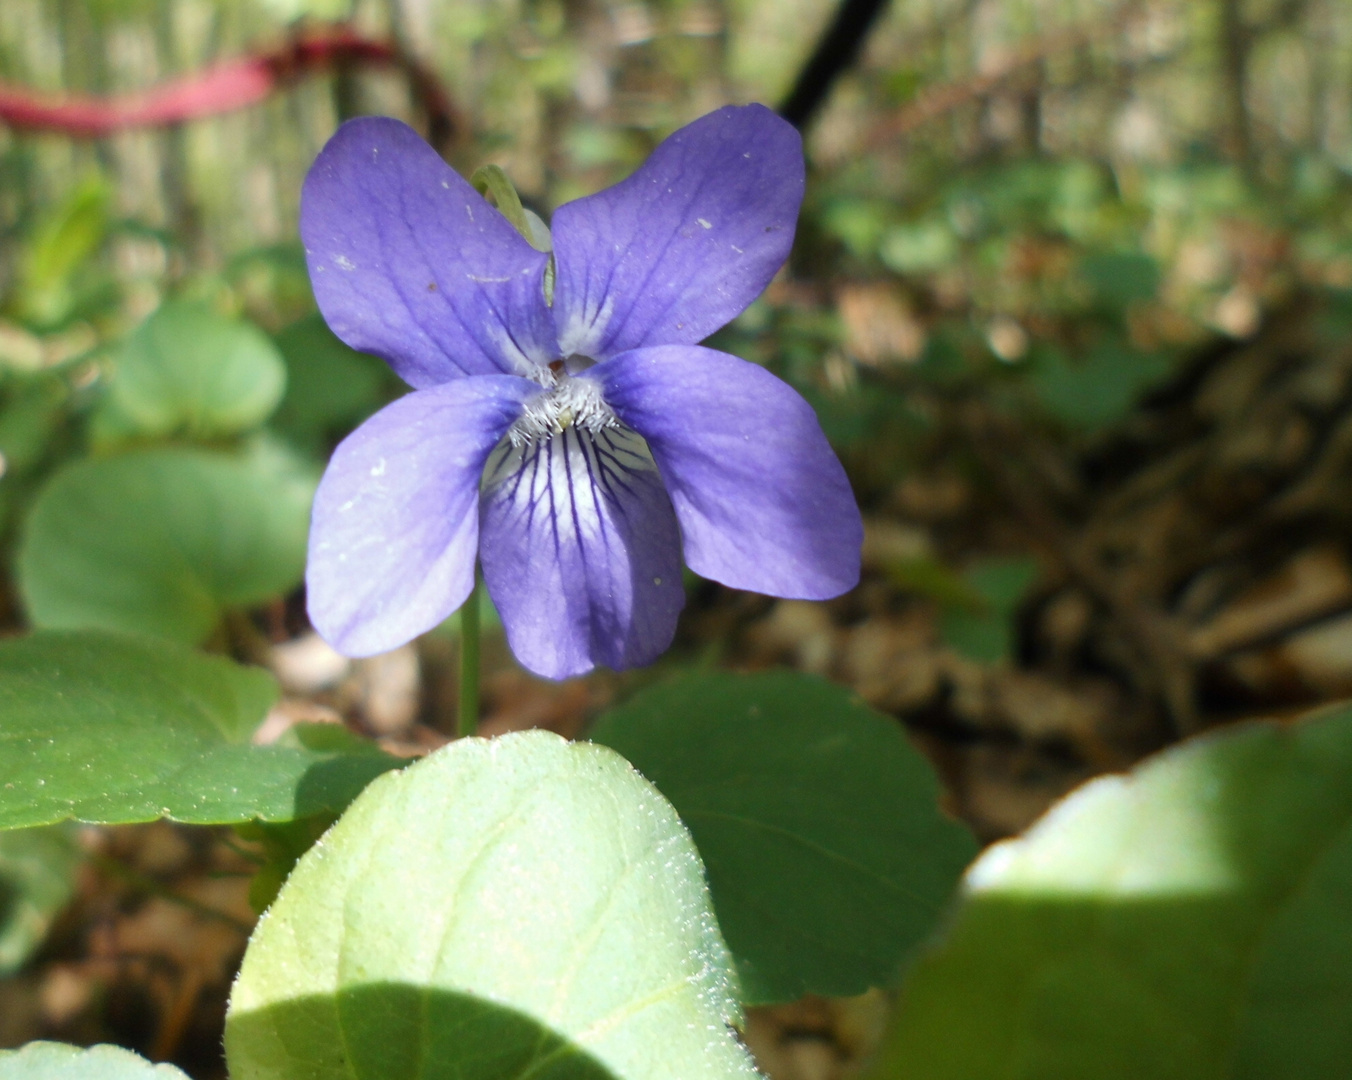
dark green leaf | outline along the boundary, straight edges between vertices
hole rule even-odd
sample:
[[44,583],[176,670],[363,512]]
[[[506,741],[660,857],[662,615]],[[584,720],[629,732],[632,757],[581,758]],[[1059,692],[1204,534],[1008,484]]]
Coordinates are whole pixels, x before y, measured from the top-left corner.
[[1036,350],[1032,380],[1033,390],[1043,406],[1055,417],[1074,428],[1093,429],[1116,422],[1125,417],[1145,390],[1157,383],[1172,370],[1170,360],[1162,354],[1141,352],[1118,342],[1106,341],[1092,347],[1085,356],[1072,361],[1059,348],[1048,346]]
[[1151,299],[1157,294],[1160,281],[1160,269],[1155,259],[1145,253],[1118,253],[1101,252],[1087,255],[1080,263],[1079,272],[1100,301],[1109,307],[1124,308],[1133,303]]
[[1352,823],[1348,823],[1308,870],[1307,875],[1266,931],[1253,969],[1246,1008],[1238,1024],[1239,1048],[1235,1058],[1235,1080],[1300,1080],[1334,1074],[1338,1063],[1352,1063]]
[[28,472],[40,463],[65,412],[69,394],[65,380],[49,374],[41,374],[34,377],[16,381],[6,398],[0,416],[0,452],[4,457],[6,477]]
[[977,603],[959,602],[945,604],[940,620],[940,634],[945,643],[961,654],[980,663],[996,663],[1011,657],[1014,641],[1013,620],[1018,607],[1038,573],[1037,561],[1027,558],[983,560],[968,568],[961,577]]
[[271,675],[165,642],[87,631],[41,633],[0,642],[0,829],[12,829],[70,820],[107,824],[150,821],[162,817],[195,824],[239,823],[255,819],[284,821],[342,810],[373,777],[402,763],[366,745],[334,751],[281,746],[255,747],[248,742],[277,696]]
[[382,361],[349,348],[333,335],[318,314],[300,320],[279,333],[276,340],[287,365],[287,390],[270,426],[299,448],[316,453],[326,452],[328,441],[345,433],[376,410],[384,401],[387,370]]
[[928,597],[947,607],[976,612],[986,612],[987,599],[961,575],[933,556],[921,556],[892,562],[886,568],[889,579],[900,588]]
[[894,1030],[871,1077],[916,1080],[1137,1080],[1275,1080],[1343,1076],[1352,1057],[1352,933],[1352,709],[1294,723],[1254,723],[1198,738],[1155,757],[1126,776],[1101,777],[1070,795],[1021,838],[991,847],[968,872],[960,906],[945,937],[921,960],[905,984]]
[[747,676],[708,672],[649,689],[600,718],[591,737],[623,753],[669,798],[693,835],[706,865],[716,911],[737,963],[747,1004],[789,1000],[807,993],[846,995],[892,981],[903,958],[930,931],[976,846],[967,830],[938,811],[938,787],[928,762],[908,744],[897,723],[872,711],[843,689],[817,678],[787,672]]

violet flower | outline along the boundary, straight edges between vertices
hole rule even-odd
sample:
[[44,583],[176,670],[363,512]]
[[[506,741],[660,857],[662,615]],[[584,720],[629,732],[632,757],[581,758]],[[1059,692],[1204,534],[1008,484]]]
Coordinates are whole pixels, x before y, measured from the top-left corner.
[[761,105],[722,108],[673,134],[625,182],[558,208],[552,220],[553,297],[545,296],[549,253],[537,249],[408,127],[389,118],[363,118],[344,124],[320,154],[303,186],[301,228],[316,299],[331,329],[351,347],[383,357],[414,390],[365,422],[337,448],[319,487],[313,511],[307,579],[310,616],[318,631],[341,652],[361,657],[394,648],[446,619],[471,594],[477,556],[511,648],[524,667],[551,679],[651,662],[670,644],[684,599],[680,555],[696,573],[730,586],[782,597],[824,600],[852,588],[858,580],[862,526],[848,482],[807,403],[785,383],[755,364],[695,344],[739,314],[764,288],[788,255],[805,181],[801,142],[795,130]]

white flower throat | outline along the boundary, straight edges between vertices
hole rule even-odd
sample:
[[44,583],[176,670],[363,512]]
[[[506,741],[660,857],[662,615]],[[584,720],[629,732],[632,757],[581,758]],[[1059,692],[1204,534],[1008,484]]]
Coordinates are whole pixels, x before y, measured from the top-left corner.
[[575,500],[614,501],[619,490],[627,490],[635,474],[656,473],[656,466],[645,440],[620,420],[604,399],[601,385],[593,379],[575,377],[595,363],[588,358],[575,356],[540,369],[537,378],[544,389],[523,406],[522,413],[490,454],[480,484],[485,491],[508,485],[531,505],[549,497],[551,506],[574,505]]
[[586,357],[570,357],[567,361],[559,360],[540,370],[539,380],[544,386],[544,391],[524,405],[522,414],[509,429],[507,439],[514,448],[555,437],[572,427],[592,433],[623,426],[603,397],[600,385],[593,380],[574,377],[595,363]]

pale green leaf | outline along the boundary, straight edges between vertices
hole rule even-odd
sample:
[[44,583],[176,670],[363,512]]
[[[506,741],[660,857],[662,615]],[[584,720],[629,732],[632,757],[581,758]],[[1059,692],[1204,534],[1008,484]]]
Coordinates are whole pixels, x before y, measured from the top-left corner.
[[217,626],[225,609],[252,605],[282,595],[298,584],[303,572],[312,488],[307,480],[258,455],[247,457],[202,450],[164,448],[78,462],[59,472],[40,493],[27,521],[18,559],[19,586],[32,621],[42,628],[94,627],[152,634],[193,644],[203,642]]
[[715,672],[687,676],[645,691],[599,720],[591,737],[621,752],[670,799],[691,832],[705,863],[718,919],[738,965],[745,1003],[792,1000],[806,993],[847,995],[892,982],[906,953],[931,931],[977,846],[965,828],[939,812],[938,786],[929,763],[909,745],[898,723],[873,711],[846,690],[819,678],[789,672],[743,675]]
[[204,304],[170,300],[150,316],[127,340],[118,353],[107,406],[116,414],[116,427],[146,438],[181,435],[198,440],[235,435],[260,425],[275,409],[284,392],[286,369],[278,349],[263,331],[246,322],[220,315]]
[[938,220],[925,220],[910,224],[896,225],[883,234],[878,255],[885,266],[901,274],[918,274],[936,271],[955,261],[959,253],[957,238],[945,222]]
[[87,1049],[55,1042],[33,1042],[17,1050],[0,1050],[0,1077],[4,1080],[187,1080],[186,1075],[173,1066],[165,1064],[154,1065],[132,1052],[113,1045],[97,1045]]
[[697,852],[671,806],[619,756],[604,748],[537,731],[455,742],[411,767],[376,781],[298,865],[253,936],[232,996],[225,1043],[233,1080],[342,1080],[378,1076],[385,1080],[496,1080],[524,1077],[642,1080],[750,1080],[755,1074],[748,1056],[725,1025],[738,1018],[730,961],[711,910]]

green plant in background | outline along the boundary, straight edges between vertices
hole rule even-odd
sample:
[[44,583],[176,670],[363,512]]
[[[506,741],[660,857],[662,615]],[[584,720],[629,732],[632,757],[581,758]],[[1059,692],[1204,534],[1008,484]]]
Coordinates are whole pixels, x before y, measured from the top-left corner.
[[[100,627],[146,633],[197,644],[222,631],[226,615],[287,595],[301,579],[310,506],[320,457],[335,434],[379,405],[387,393],[379,371],[309,319],[293,323],[274,340],[246,320],[222,315],[200,301],[168,300],[112,350],[96,394],[74,392],[68,372],[24,377],[8,410],[0,414],[0,450],[19,479],[49,471],[53,440],[62,437],[70,460],[38,484],[27,484],[13,497],[29,499],[15,567],[29,616],[37,627]],[[72,455],[72,428],[85,432],[90,456]],[[287,396],[288,377],[300,384]]]
[[106,180],[93,176],[74,189],[69,196],[38,223],[24,250],[10,304],[21,319],[43,328],[56,327],[75,315],[91,299],[90,287],[97,293],[103,283],[91,270],[89,260],[103,244],[109,232],[111,192]]
[[203,442],[234,437],[259,427],[274,412],[283,397],[287,369],[276,347],[262,332],[246,322],[225,318],[200,303],[171,301],[158,309],[127,338],[113,358],[113,378],[93,422],[94,445],[115,446],[119,440],[162,440],[172,438]]

